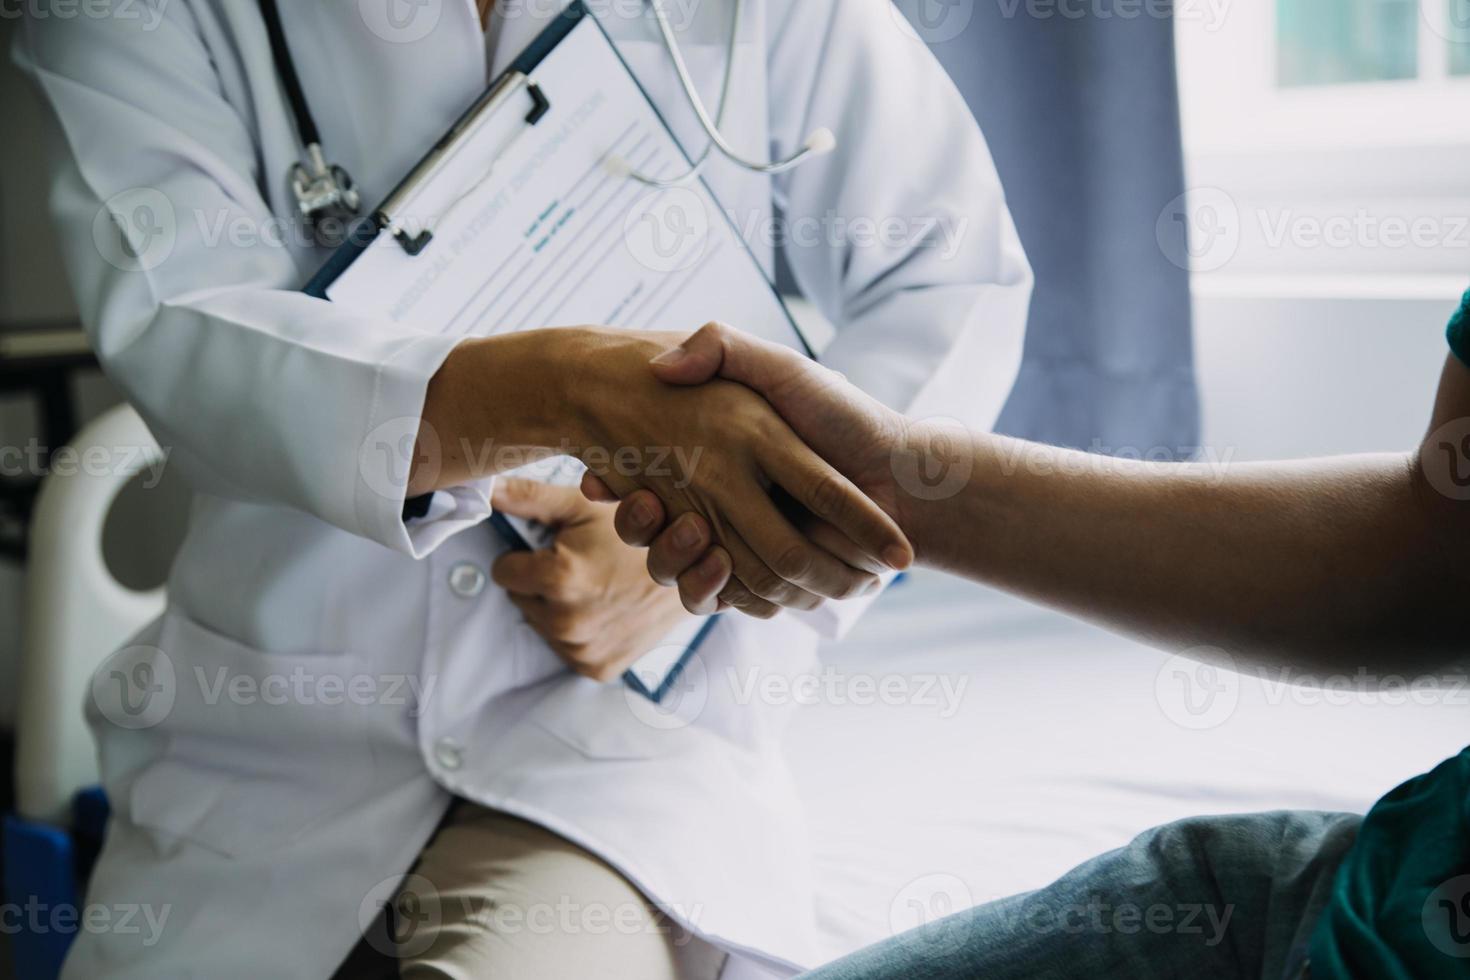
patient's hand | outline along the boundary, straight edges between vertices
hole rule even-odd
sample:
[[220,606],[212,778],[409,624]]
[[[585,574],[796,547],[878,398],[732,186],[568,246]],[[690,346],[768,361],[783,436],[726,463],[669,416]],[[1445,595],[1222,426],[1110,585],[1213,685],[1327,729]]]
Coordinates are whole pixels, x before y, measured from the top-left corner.
[[[710,324],[674,349],[653,360],[653,373],[663,382],[676,385],[701,385],[715,378],[738,382],[757,392],[787,420],[797,435],[900,523],[904,499],[894,475],[894,451],[914,435],[907,420],[857,389],[840,375],[784,347],[762,341],[721,324]],[[618,531],[627,543],[650,547],[648,570],[658,582],[678,582],[685,605],[693,612],[708,613],[739,601],[738,585],[732,580],[732,557],[723,550],[699,514],[668,514],[652,494],[636,493],[626,498],[618,511]],[[803,531],[828,551],[848,557],[859,551],[839,528],[819,519],[804,526]],[[583,489],[593,499],[613,499],[614,488],[589,477]]]
[[[727,603],[755,616],[772,616],[782,607],[813,608],[824,598],[847,598],[877,587],[876,572],[909,565],[913,550],[893,519],[846,476],[809,449],[764,399],[744,385],[722,380],[682,387],[664,383],[648,369],[649,360],[678,341],[677,335],[643,334],[620,330],[587,329],[555,332],[566,342],[567,389],[580,416],[577,430],[584,441],[577,453],[606,488],[621,498],[645,489],[661,516],[696,515],[734,573],[723,594]],[[819,521],[809,533],[797,528],[771,497],[776,486]]]
[[643,554],[620,541],[613,527],[613,507],[588,501],[575,489],[510,478],[497,482],[492,503],[498,511],[538,521],[557,531],[551,547],[531,552],[507,552],[494,563],[492,575],[535,630],[562,659],[577,672],[600,682],[615,679],[666,636],[686,616],[674,591],[654,583],[645,572]]

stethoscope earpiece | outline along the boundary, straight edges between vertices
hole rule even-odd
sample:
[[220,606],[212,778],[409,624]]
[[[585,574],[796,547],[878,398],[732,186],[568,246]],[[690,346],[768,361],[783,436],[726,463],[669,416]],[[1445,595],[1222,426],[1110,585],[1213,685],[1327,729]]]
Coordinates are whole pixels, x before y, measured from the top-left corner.
[[829,154],[837,148],[837,140],[831,129],[822,127],[810,134],[804,143],[804,147],[811,157],[817,157]]

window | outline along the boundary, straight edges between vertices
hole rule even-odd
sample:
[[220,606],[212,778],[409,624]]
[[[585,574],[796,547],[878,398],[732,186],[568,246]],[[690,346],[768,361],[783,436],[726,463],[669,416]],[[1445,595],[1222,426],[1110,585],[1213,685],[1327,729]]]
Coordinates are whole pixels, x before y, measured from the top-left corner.
[[1470,75],[1470,0],[1443,0],[1447,7],[1445,33],[1451,48],[1449,61],[1451,74],[1459,76]]
[[1417,74],[1418,38],[1418,10],[1416,0],[1279,0],[1277,8],[1277,81],[1281,87],[1415,78]]
[[[1470,0],[1277,0],[1277,82],[1283,87],[1370,81],[1435,78],[1442,63],[1450,76],[1470,75]],[[1435,49],[1444,48],[1443,62]],[[1421,59],[1420,42],[1427,46]]]
[[1189,187],[1230,225],[1232,258],[1212,273],[1197,276],[1196,290],[1295,290],[1294,295],[1433,295],[1462,290],[1470,252],[1470,150],[1470,0],[1239,0],[1221,6],[1175,3],[1181,106]]
[[1252,0],[1224,4],[1213,17],[1201,12],[1214,4],[1176,4],[1180,78],[1187,141],[1198,148],[1247,150],[1263,147],[1295,147],[1470,144],[1470,129],[1464,122],[1470,91],[1470,0]]

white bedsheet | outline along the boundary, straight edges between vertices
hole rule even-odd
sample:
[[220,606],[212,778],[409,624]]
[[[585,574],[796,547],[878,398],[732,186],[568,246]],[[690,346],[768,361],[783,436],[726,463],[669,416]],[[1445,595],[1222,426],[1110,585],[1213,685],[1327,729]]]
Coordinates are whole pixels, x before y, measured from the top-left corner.
[[[1077,864],[1155,825],[1194,814],[1303,808],[1362,811],[1390,788],[1470,743],[1470,693],[1450,688],[1420,699],[1354,696],[1333,704],[1240,674],[1234,711],[1225,692],[1209,715],[1191,716],[1183,709],[1182,688],[1168,655],[961,581],[927,573],[911,578],[886,595],[848,639],[823,651],[837,676],[824,681],[822,701],[797,711],[791,735],[793,763],[810,807],[824,937],[833,957],[941,913],[1043,885]],[[953,717],[944,718],[943,697],[918,697],[927,677],[942,675],[967,684]],[[917,704],[878,703],[859,677],[879,686],[888,675],[891,702],[904,684]],[[1203,730],[1185,727],[1172,719],[1219,721]]]

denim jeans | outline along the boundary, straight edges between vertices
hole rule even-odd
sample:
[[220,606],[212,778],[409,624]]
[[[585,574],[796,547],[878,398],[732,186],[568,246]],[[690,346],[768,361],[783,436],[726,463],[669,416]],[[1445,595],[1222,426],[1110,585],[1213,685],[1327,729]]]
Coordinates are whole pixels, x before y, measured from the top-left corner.
[[1268,980],[1302,976],[1310,934],[1329,895],[1336,869],[1354,839],[1361,818],[1355,815],[1311,812],[1274,812],[1254,815],[1193,818],[1145,832],[1127,845],[1087,862],[1045,888],[981,906],[922,926],[805,975],[813,980],[1010,980],[1060,980],[1064,978],[1264,978]]

